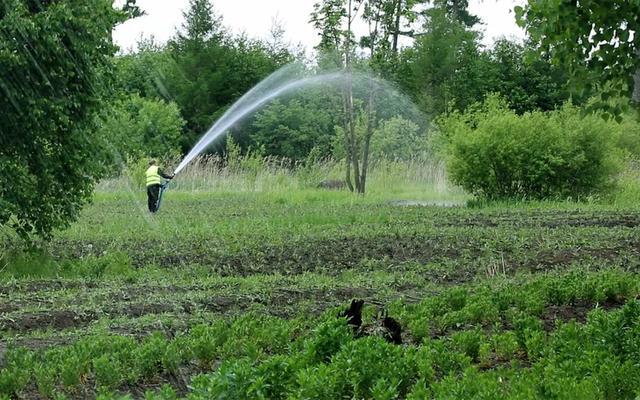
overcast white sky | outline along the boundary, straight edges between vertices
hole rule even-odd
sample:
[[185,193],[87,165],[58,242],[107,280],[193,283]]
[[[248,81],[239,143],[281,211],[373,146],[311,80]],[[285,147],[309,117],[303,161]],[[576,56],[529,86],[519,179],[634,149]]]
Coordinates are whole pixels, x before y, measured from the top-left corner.
[[[222,16],[224,25],[237,33],[244,32],[249,36],[255,38],[267,38],[274,18],[278,18],[286,29],[287,39],[294,44],[300,43],[309,49],[313,48],[318,42],[317,34],[308,20],[316,0],[212,0],[216,12]],[[146,12],[146,16],[129,21],[117,27],[114,33],[114,41],[125,51],[135,46],[140,37],[154,36],[158,42],[164,42],[170,38],[183,21],[182,13],[188,4],[189,0],[138,0],[137,4]],[[515,18],[512,10],[515,5],[523,4],[526,0],[470,0],[470,12],[480,17],[485,24],[480,29],[484,31],[484,44],[490,46],[496,38],[504,37],[524,39],[524,33],[515,23]]]

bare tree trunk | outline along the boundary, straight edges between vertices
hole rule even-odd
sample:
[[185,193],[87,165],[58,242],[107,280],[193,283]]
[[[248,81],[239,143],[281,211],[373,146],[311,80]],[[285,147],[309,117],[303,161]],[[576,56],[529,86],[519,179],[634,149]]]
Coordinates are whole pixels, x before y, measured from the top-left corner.
[[370,143],[376,127],[375,102],[375,88],[373,78],[369,77],[369,97],[367,115],[367,129],[363,146],[363,157],[359,188],[359,193],[363,194],[365,193],[370,151]]
[[355,127],[355,119],[353,107],[353,82],[351,70],[347,74],[347,100],[346,102],[348,126],[349,147],[351,155],[351,159],[356,190],[360,193],[360,174],[358,150],[358,140]]
[[350,191],[353,192],[354,188],[351,177],[351,165],[353,157],[352,154],[352,150],[350,136],[351,129],[350,128],[351,122],[349,116],[350,115],[348,101],[348,94],[346,88],[343,93],[344,125],[344,143],[346,162],[346,169],[345,182]]
[[393,54],[398,54],[398,44],[400,32],[401,15],[402,13],[403,0],[397,0],[397,7],[396,11],[394,28],[392,50]]
[[[375,89],[373,77],[369,75],[369,95],[367,111],[367,126],[362,151],[362,165],[361,172],[358,178],[358,193],[364,194],[366,190],[366,183],[369,163],[370,147],[370,142],[375,130],[375,98]],[[370,51],[371,49],[371,61],[373,64],[376,54],[377,37],[379,32],[380,9],[381,10],[379,3],[377,9],[378,11],[373,26],[369,20]],[[400,3],[402,0],[398,0]]]
[[[356,133],[355,126],[353,104],[353,83],[351,59],[351,31],[353,15],[352,0],[348,0],[347,29],[347,35],[345,43],[345,66],[347,79],[346,86],[345,106],[346,124],[345,134],[349,136],[347,153],[350,155],[351,164],[353,169],[353,174],[355,182],[355,187],[359,192],[359,165]],[[350,172],[349,167],[346,171]],[[351,179],[349,173],[349,182]],[[353,191],[353,185],[350,189]]]

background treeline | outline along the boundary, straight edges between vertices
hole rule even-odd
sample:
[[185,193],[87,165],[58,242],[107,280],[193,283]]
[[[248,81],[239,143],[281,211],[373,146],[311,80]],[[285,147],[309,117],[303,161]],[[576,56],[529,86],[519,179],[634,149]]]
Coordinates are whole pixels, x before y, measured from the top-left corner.
[[[183,25],[167,44],[159,44],[150,40],[142,41],[134,52],[115,57],[115,71],[118,100],[105,109],[101,124],[105,135],[112,137],[121,154],[136,156],[187,152],[197,140],[228,107],[250,88],[279,67],[294,61],[302,62],[311,70],[343,68],[340,57],[334,54],[341,49],[331,39],[333,26],[318,24],[320,41],[317,59],[305,60],[305,53],[284,40],[284,29],[276,24],[269,39],[262,41],[230,34],[208,0],[192,0]],[[398,34],[413,37],[413,45],[400,48],[393,32],[382,30],[385,40],[378,38],[379,48],[375,50],[375,59],[371,59],[370,37],[356,38],[354,68],[371,72],[392,83],[411,99],[421,114],[413,117],[393,116],[379,124],[374,140],[374,148],[392,157],[409,158],[424,149],[430,120],[448,111],[463,111],[491,93],[498,93],[517,114],[535,110],[554,110],[570,98],[565,71],[544,58],[534,57],[532,45],[501,39],[491,48],[485,48],[476,29],[482,21],[466,11],[466,2],[412,2],[402,3],[401,15],[397,17],[396,1],[389,1],[381,7],[392,12],[385,17],[393,26],[400,17],[401,29],[414,29]],[[260,149],[265,155],[304,159],[315,146],[323,156],[340,155],[338,131],[342,124],[343,105],[339,94],[312,88],[300,94],[270,103],[243,125],[234,129],[234,137],[244,150]],[[315,21],[326,21],[331,10],[325,8],[332,4],[319,4],[313,17]]]
[[[68,225],[91,198],[96,182],[139,164],[144,157],[180,157],[244,93],[282,66],[296,62],[309,75],[331,71],[362,78],[363,86],[355,86],[350,78],[341,90],[310,89],[275,100],[233,127],[231,134],[241,153],[295,161],[332,158],[342,163],[347,188],[364,194],[368,168],[381,158],[415,161],[418,157],[446,160],[452,180],[480,198],[585,198],[611,189],[628,161],[638,157],[638,126],[633,104],[634,77],[639,78],[640,21],[628,17],[640,14],[637,2],[615,1],[615,8],[596,2],[529,1],[525,7],[515,7],[515,17],[529,35],[525,44],[501,39],[488,48],[481,45],[480,18],[469,13],[466,0],[318,0],[309,19],[318,32],[318,44],[310,53],[285,41],[284,27],[275,24],[268,39],[260,40],[230,33],[211,0],[190,0],[183,24],[166,44],[144,39],[131,53],[118,53],[110,34],[117,25],[144,12],[131,0],[117,7],[112,0],[97,0],[91,4],[75,0],[5,0],[0,3],[0,150],[0,222],[27,236],[35,232],[45,236]],[[367,25],[369,33],[358,38],[353,28],[356,23]],[[222,141],[211,152],[226,152]],[[541,146],[539,139],[554,146]],[[401,96],[386,96],[396,90]]]

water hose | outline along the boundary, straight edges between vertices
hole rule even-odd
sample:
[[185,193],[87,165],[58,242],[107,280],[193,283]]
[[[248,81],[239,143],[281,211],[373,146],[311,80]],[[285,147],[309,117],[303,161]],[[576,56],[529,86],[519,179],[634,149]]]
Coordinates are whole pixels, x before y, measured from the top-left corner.
[[161,184],[159,192],[156,210],[156,212],[159,211],[162,203],[162,200],[164,192],[166,191],[169,185],[170,181],[171,180],[168,180]]

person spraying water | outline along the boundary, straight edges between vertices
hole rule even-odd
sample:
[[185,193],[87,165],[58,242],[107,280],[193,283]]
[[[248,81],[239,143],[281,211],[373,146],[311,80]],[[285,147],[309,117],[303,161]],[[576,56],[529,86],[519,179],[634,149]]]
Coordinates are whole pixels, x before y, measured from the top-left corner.
[[[156,213],[160,207],[163,193],[167,186],[169,181],[175,177],[175,174],[166,174],[158,167],[156,160],[152,159],[149,162],[149,167],[146,172],[146,184],[148,200],[148,208],[151,213]],[[162,178],[168,180],[163,183]]]

